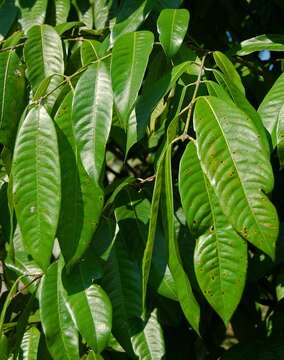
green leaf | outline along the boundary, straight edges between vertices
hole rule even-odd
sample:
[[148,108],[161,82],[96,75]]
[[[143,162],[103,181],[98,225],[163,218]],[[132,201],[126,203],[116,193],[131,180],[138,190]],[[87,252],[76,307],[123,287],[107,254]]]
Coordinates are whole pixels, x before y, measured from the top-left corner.
[[131,1],[123,2],[121,10],[119,11],[115,22],[111,27],[110,41],[112,46],[119,37],[128,33],[136,31],[139,27],[146,19],[150,13],[155,2],[152,0],[147,0],[143,1]]
[[84,269],[79,265],[77,273],[73,272],[69,276],[65,276],[63,279],[64,286],[67,292],[67,300],[70,305],[72,316],[81,335],[87,343],[96,353],[100,353],[107,345],[111,331],[112,323],[112,310],[110,301],[107,295],[101,287],[90,282],[88,278],[88,274],[84,273]]
[[[34,26],[27,32],[27,40],[24,47],[24,54],[27,67],[27,77],[31,85],[34,93],[43,79],[51,75],[59,74],[63,76],[64,70],[63,49],[60,37],[54,28],[48,25],[37,25],[39,26]],[[56,87],[61,80],[55,77],[51,82],[50,90]]]
[[57,233],[62,253],[67,265],[72,265],[80,259],[90,243],[95,229],[98,224],[103,204],[103,192],[99,187],[95,186],[83,168],[75,143],[71,118],[72,114],[72,109],[73,93],[69,92],[61,104],[55,116],[55,120],[59,147],[61,174],[61,190],[62,194],[61,201],[61,208]]
[[199,222],[199,226],[196,226],[199,231],[200,236],[197,241],[194,257],[194,264],[197,280],[204,295],[213,308],[221,317],[226,325],[229,321],[240,300],[244,288],[246,275],[247,261],[247,247],[246,243],[234,230],[226,218],[221,209],[216,196],[211,186],[203,173],[197,154],[196,148],[193,143],[189,143],[184,153],[181,161],[179,179],[180,192],[184,211],[187,215],[189,224],[193,224],[195,211]]
[[17,126],[25,104],[25,88],[24,69],[20,62],[20,60],[15,51],[11,51],[0,53],[0,126],[0,142],[10,148],[14,140]]
[[169,248],[169,267],[175,282],[177,294],[181,307],[186,318],[195,331],[199,333],[200,312],[200,308],[193,294],[190,282],[185,271],[184,270],[181,259],[176,235],[174,220],[174,211],[173,194],[172,179],[171,156],[172,147],[170,143],[167,148],[165,158],[164,173],[163,180],[162,211],[165,230],[165,235],[167,239]]
[[0,41],[2,41],[6,36],[9,32],[15,20],[18,13],[18,9],[15,5],[15,1],[13,0],[6,0],[2,6],[0,6],[0,20],[1,18],[0,27]]
[[195,147],[193,143],[189,143],[180,161],[179,180],[179,191],[180,193],[182,206],[184,211],[189,228],[193,235],[200,236],[209,229],[213,222],[211,209],[207,191],[207,185],[204,179],[204,175],[200,168],[199,161],[195,152]]
[[16,272],[18,276],[23,275],[27,275],[20,280],[26,285],[30,286],[28,288],[30,292],[34,292],[37,287],[36,283],[29,284],[32,281],[36,275],[41,275],[42,271],[38,265],[32,260],[26,251],[23,243],[23,239],[20,230],[19,225],[17,225],[14,234],[12,242],[13,244],[14,257],[14,261],[12,262],[7,261],[6,263],[8,268]]
[[163,334],[161,326],[158,321],[157,311],[155,308],[152,312],[145,326],[141,332],[141,330],[132,337],[132,342],[134,351],[137,356],[141,359],[162,359],[165,355],[165,347]]
[[155,109],[159,102],[174,86],[177,81],[180,77],[186,70],[189,62],[185,62],[174,67],[148,88],[145,91],[138,99],[135,108],[132,112],[128,123],[127,136],[126,154],[135,143],[142,139],[145,135],[149,120],[152,113]]
[[22,340],[20,354],[20,358],[24,360],[37,360],[38,358],[38,348],[40,336],[40,333],[38,329],[34,327],[30,327],[25,333]]
[[42,279],[39,296],[40,308],[40,314],[43,330],[45,335],[48,348],[50,353],[54,359],[71,359],[78,360],[79,356],[78,335],[67,306],[66,298],[64,296],[64,291],[61,280],[61,272],[62,266],[61,262],[55,262],[49,267],[47,272]]
[[105,28],[107,24],[110,9],[114,1],[112,0],[97,0],[95,1],[94,2],[94,23],[95,27],[97,30],[101,30]]
[[29,253],[40,266],[44,269],[48,266],[52,250],[58,220],[60,205],[60,167],[56,132],[53,123],[43,106],[35,106],[28,114],[21,125],[17,135],[12,166],[13,186],[13,196],[16,213],[17,218],[23,238],[24,245]]
[[210,96],[214,96],[229,102],[232,102],[232,99],[226,90],[219,84],[213,81],[210,81],[210,80],[206,82],[206,85],[208,93]]
[[94,353],[96,352],[90,351],[87,356],[86,359],[87,360],[101,360],[105,359],[99,354]]
[[0,353],[3,358],[3,360],[7,360],[8,359],[9,345],[8,338],[4,335],[3,334],[0,338]]
[[163,9],[160,14],[157,22],[157,26],[159,35],[159,39],[163,48],[165,52],[168,57],[173,57],[178,51],[182,43],[187,31],[189,20],[189,14],[188,10],[184,9]]
[[93,11],[92,6],[88,0],[71,0],[75,8],[76,8],[79,19],[81,21],[88,27],[86,28],[92,29],[93,25]]
[[110,298],[112,303],[113,313],[113,333],[123,348],[129,352],[130,354],[133,353],[131,341],[132,332],[131,328],[133,319],[136,319],[137,322],[140,317],[142,312],[141,293],[141,274],[138,264],[130,258],[124,241],[124,239],[119,232],[106,265],[103,280],[103,286]]
[[237,55],[244,56],[256,51],[268,50],[271,51],[284,51],[284,36],[281,34],[264,34],[242,41],[240,45],[241,49],[237,51]]
[[282,108],[284,104],[282,95],[284,90],[284,74],[281,74],[275,82],[272,87],[267,93],[260,105],[258,109],[259,114],[265,127],[271,135],[271,138],[273,147],[277,146],[281,141],[281,124]]
[[197,136],[198,154],[203,169],[219,199],[222,210],[235,229],[247,240],[273,258],[275,250],[275,244],[278,234],[278,217],[274,207],[266,195],[273,190],[273,175],[268,156],[262,145],[257,132],[250,118],[235,106],[215,97],[203,97],[198,99],[195,109],[194,125]]
[[[234,103],[245,113],[250,117],[254,124],[257,130],[261,140],[263,144],[263,148],[270,154],[270,146],[268,136],[261,120],[260,116],[241,91],[230,79],[230,78],[217,70],[215,69],[214,74],[219,84],[227,90],[231,97]],[[226,100],[223,95],[219,98]]]
[[83,41],[81,48],[81,61],[83,66],[88,64],[99,59],[100,57],[100,50],[101,44],[100,42],[95,40],[91,40],[85,39],[85,41]]
[[219,51],[215,51],[213,54],[214,59],[217,65],[220,69],[224,75],[225,79],[234,84],[241,92],[241,93],[245,94],[245,90],[241,81],[241,79],[235,67],[231,62],[226,55]]
[[70,9],[70,0],[52,0],[54,1],[55,9],[56,25],[62,24],[66,22],[67,20]]
[[278,156],[280,164],[280,168],[283,169],[284,167],[284,104],[283,104],[279,112],[278,117],[278,124],[276,133],[277,139],[276,138],[277,144],[277,148]]
[[25,33],[27,33],[28,30],[35,25],[40,25],[44,23],[46,14],[47,4],[47,0],[38,0],[34,1],[26,0],[16,0],[16,3],[19,8],[21,13],[21,17],[19,21]]
[[127,129],[128,120],[137,98],[139,90],[141,86],[147,65],[149,56],[152,50],[154,39],[153,34],[148,31],[139,31],[141,32],[129,33],[122,36],[116,41],[113,49],[111,67],[111,72],[112,84],[114,95],[114,99],[117,111],[123,125],[124,129]]
[[73,103],[72,119],[74,128],[74,133],[76,141],[76,146],[80,155],[82,163],[87,173],[94,182],[99,185],[101,179],[105,158],[106,145],[111,127],[112,117],[112,111],[113,101],[111,84],[107,66],[102,62],[98,63],[90,66],[86,72],[80,78],[76,86]]

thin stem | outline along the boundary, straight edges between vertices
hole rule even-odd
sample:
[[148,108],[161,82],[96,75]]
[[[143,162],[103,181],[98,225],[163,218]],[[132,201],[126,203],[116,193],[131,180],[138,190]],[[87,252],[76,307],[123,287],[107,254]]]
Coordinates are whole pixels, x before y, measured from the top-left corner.
[[0,52],[10,51],[15,49],[16,48],[23,46],[24,46],[24,43],[20,43],[20,44],[13,45],[13,46],[1,49],[0,48]]
[[200,69],[196,83],[196,84],[192,98],[190,103],[188,106],[188,112],[186,122],[183,133],[183,137],[185,137],[187,134],[191,117],[193,106],[194,103],[196,99],[199,88],[201,83],[201,79],[205,61],[207,54],[207,53],[202,57]]

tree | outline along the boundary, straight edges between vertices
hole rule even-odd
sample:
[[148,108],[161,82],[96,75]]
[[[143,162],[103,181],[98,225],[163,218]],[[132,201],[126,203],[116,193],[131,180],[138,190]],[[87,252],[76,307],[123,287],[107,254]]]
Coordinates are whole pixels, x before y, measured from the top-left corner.
[[281,53],[284,49],[284,36],[281,31],[284,9],[281,1],[193,1],[189,3],[176,0],[153,1],[1,0],[0,5],[0,240],[2,271],[0,330],[0,349],[1,359],[220,359],[283,359],[283,225],[282,187],[284,156],[284,82]]

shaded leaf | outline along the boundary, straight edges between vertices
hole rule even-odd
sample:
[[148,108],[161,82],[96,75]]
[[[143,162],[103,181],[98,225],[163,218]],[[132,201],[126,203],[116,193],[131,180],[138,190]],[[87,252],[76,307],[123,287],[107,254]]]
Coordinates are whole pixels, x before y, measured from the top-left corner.
[[181,307],[186,318],[195,331],[199,333],[200,312],[200,308],[193,294],[190,282],[185,271],[184,270],[181,259],[176,235],[174,220],[173,190],[172,183],[171,154],[172,146],[168,145],[166,152],[165,159],[163,182],[162,210],[165,233],[168,242],[169,250],[169,267],[175,282],[177,294]]
[[40,308],[40,316],[49,352],[54,359],[65,359],[67,354],[69,360],[78,360],[79,356],[78,349],[78,335],[68,309],[66,299],[64,296],[64,291],[61,280],[61,272],[62,266],[61,262],[54,262],[49,268],[47,272],[42,279],[39,296]]
[[284,102],[282,96],[284,89],[284,74],[281,74],[275,82],[272,87],[265,96],[258,109],[258,112],[261,118],[264,125],[268,131],[271,135],[271,138],[273,147],[277,146],[282,140],[281,134],[282,132],[281,128],[282,128],[281,120],[282,116],[282,109]]
[[[13,0],[6,0],[2,6],[0,6],[0,20],[1,18],[0,27],[0,41],[2,41],[6,36],[9,33],[10,29],[14,22],[18,13],[18,9],[15,5],[15,1]],[[5,47],[9,47],[6,44]]]
[[39,346],[40,333],[38,329],[34,327],[30,327],[25,333],[22,340],[20,354],[19,358],[23,360],[37,360],[38,358],[38,344]]
[[241,49],[237,51],[237,55],[244,56],[256,51],[266,50],[275,51],[284,51],[284,36],[281,34],[263,34],[244,41],[242,41],[240,45]]
[[25,104],[25,88],[24,69],[20,62],[20,60],[15,51],[6,52],[0,53],[0,126],[0,142],[8,147],[12,146],[16,133],[18,123]]
[[90,243],[95,229],[98,224],[103,203],[103,195],[102,191],[99,187],[95,186],[85,171],[81,163],[80,157],[76,149],[72,125],[72,109],[73,93],[69,92],[61,104],[55,116],[55,122],[57,126],[57,130],[59,149],[61,173],[61,193],[62,191],[60,218],[57,232],[61,250],[68,267],[78,261],[85,251]]

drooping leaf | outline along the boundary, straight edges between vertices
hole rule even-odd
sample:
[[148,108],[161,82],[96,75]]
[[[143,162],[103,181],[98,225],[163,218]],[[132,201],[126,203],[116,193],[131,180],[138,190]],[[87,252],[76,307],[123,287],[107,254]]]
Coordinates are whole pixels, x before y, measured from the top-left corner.
[[245,242],[235,231],[229,223],[221,209],[216,196],[211,186],[203,173],[197,154],[196,148],[193,143],[189,143],[182,157],[179,178],[179,186],[183,208],[187,216],[189,225],[196,228],[200,236],[197,241],[195,249],[195,257],[194,266],[198,282],[203,293],[207,300],[223,320],[225,324],[227,324],[240,300],[244,288],[247,263],[247,246]]
[[165,347],[163,334],[161,326],[158,321],[157,312],[155,308],[152,312],[144,328],[136,333],[132,338],[132,342],[134,351],[137,356],[141,359],[162,359],[165,354]]
[[62,263],[61,261],[59,262],[55,262],[49,267],[47,272],[42,279],[39,296],[40,308],[40,317],[48,348],[50,353],[54,359],[65,359],[66,357],[71,360],[78,360],[79,356],[78,349],[78,334],[68,309],[66,298],[64,296],[64,290],[61,279]]
[[76,148],[72,125],[72,108],[73,94],[71,91],[64,99],[59,108],[55,116],[55,122],[57,126],[61,173],[61,190],[62,194],[61,203],[61,208],[57,233],[62,253],[65,260],[68,266],[73,264],[79,260],[90,243],[95,229],[98,224],[103,204],[103,194],[101,188],[94,185],[90,178],[85,171],[81,163],[80,157]]
[[208,178],[217,195],[222,210],[235,229],[246,239],[273,258],[275,249],[275,244],[278,234],[278,217],[274,207],[266,195],[272,191],[273,185],[273,176],[271,166],[266,152],[263,148],[257,132],[250,118],[235,106],[215,97],[202,97],[196,102],[194,121],[194,125],[197,136],[198,154],[203,171]]
[[[257,130],[261,140],[263,144],[263,148],[267,151],[267,154],[270,154],[270,146],[268,136],[266,131],[261,120],[260,116],[253,106],[250,103],[245,96],[241,91],[236,84],[231,81],[229,76],[226,76],[222,73],[215,69],[214,74],[219,84],[230,94],[231,98],[236,105],[245,113],[250,117],[254,124]],[[223,96],[219,97],[227,101]]]
[[140,140],[145,136],[146,131],[150,117],[155,108],[158,104],[161,99],[172,89],[179,78],[185,72],[189,62],[185,62],[174,67],[168,72],[153,84],[138,98],[136,106],[133,110],[128,123],[126,153],[127,153],[133,145]]
[[237,55],[244,56],[256,51],[268,50],[273,51],[284,51],[284,36],[281,34],[263,34],[244,41],[242,41],[240,45],[241,49],[237,51]]
[[55,9],[56,25],[62,24],[66,22],[70,9],[70,0],[54,0]]
[[76,9],[80,21],[81,21],[90,29],[92,29],[93,25],[93,11],[92,6],[88,0],[70,0],[72,1],[72,3]]
[[107,23],[109,17],[109,13],[113,0],[97,0],[95,1],[94,2],[94,23],[95,27],[97,30],[101,30],[104,29]]
[[131,341],[132,333],[131,327],[132,321],[136,320],[141,323],[140,318],[142,312],[141,293],[141,276],[139,266],[135,261],[130,259],[129,255],[125,246],[123,236],[122,238],[119,233],[106,265],[103,280],[103,287],[111,299],[113,311],[113,333],[123,348],[129,352],[130,354],[133,353]]
[[[27,40],[24,47],[24,52],[27,69],[27,76],[34,93],[43,79],[51,75],[59,74],[63,76],[64,70],[63,49],[60,37],[54,28],[48,25],[38,25],[32,27],[27,34]],[[56,86],[61,80],[54,78],[56,81],[51,81],[50,90]]]
[[[13,0],[6,0],[2,6],[0,6],[0,20],[1,18],[0,27],[0,40],[1,42],[4,38],[9,32],[12,25],[15,20],[18,13],[18,9],[15,5],[15,1]],[[9,47],[6,44],[5,47]]]
[[157,167],[155,182],[152,198],[151,205],[149,224],[147,240],[146,245],[144,252],[142,266],[142,293],[143,309],[145,306],[147,288],[151,266],[152,259],[154,247],[157,223],[162,187],[163,168],[164,169],[163,155]]
[[271,138],[273,147],[277,146],[282,141],[281,136],[282,128],[281,121],[281,114],[284,103],[282,96],[284,88],[284,74],[281,74],[275,82],[272,87],[268,92],[261,103],[258,109],[258,112],[261,118],[264,125],[268,131],[271,135]]
[[81,61],[83,66],[88,64],[99,59],[100,57],[100,51],[101,43],[95,40],[88,40],[86,38],[81,47]]
[[120,10],[117,16],[116,21],[111,27],[110,42],[112,46],[119,37],[128,33],[136,31],[140,25],[144,22],[150,13],[155,2],[156,1],[150,0],[145,0],[143,1],[131,1],[123,2]]
[[25,333],[22,340],[20,353],[19,357],[23,360],[37,360],[38,358],[38,348],[40,336],[40,334],[39,330],[35,327],[30,327]]
[[28,0],[16,0],[16,3],[20,10],[21,17],[19,21],[25,33],[27,33],[28,30],[35,25],[40,25],[44,23],[46,14],[47,4],[47,0],[38,0],[34,1]]
[[226,55],[219,51],[215,51],[213,54],[214,59],[217,65],[220,69],[224,75],[225,79],[230,81],[231,82],[244,94],[245,94],[245,90],[241,81],[240,75],[238,73],[234,66],[231,62],[227,57]]
[[80,264],[77,272],[71,272],[71,276],[64,276],[64,286],[67,292],[67,298],[73,318],[80,333],[87,343],[96,353],[100,353],[106,346],[108,342],[111,330],[112,322],[112,310],[110,301],[103,289],[99,286],[91,283],[88,278],[88,274],[85,274]]
[[210,202],[208,197],[206,185],[204,178],[203,172],[201,171],[199,161],[195,152],[195,147],[193,143],[189,143],[184,153],[180,162],[179,179],[179,191],[180,193],[182,206],[184,211],[189,228],[193,235],[197,236],[201,235],[208,230],[212,224],[212,214],[210,206]]
[[181,307],[186,318],[195,331],[199,334],[200,308],[198,303],[196,300],[192,290],[190,282],[185,271],[184,270],[180,255],[176,234],[174,220],[174,211],[173,194],[172,179],[171,156],[172,145],[170,143],[167,147],[165,158],[164,173],[163,180],[162,211],[165,231],[165,235],[167,239],[169,248],[169,266],[175,282],[177,294]]
[[102,61],[89,67],[79,80],[76,87],[74,96],[72,118],[74,129],[74,133],[76,141],[76,146],[80,155],[82,163],[87,173],[96,184],[100,183],[105,156],[105,151],[112,120],[112,111],[113,101],[111,85],[108,68]]
[[53,245],[58,220],[60,205],[60,168],[57,139],[56,133],[53,122],[43,106],[35,106],[29,112],[21,125],[17,135],[12,166],[13,186],[13,197],[17,218],[23,238],[24,246],[38,264],[44,269],[48,266]]
[[129,33],[122,36],[116,41],[113,49],[111,67],[111,72],[112,84],[114,95],[114,99],[117,111],[123,125],[124,129],[127,129],[128,120],[137,98],[139,89],[140,89],[146,68],[149,56],[152,50],[154,38],[152,33],[148,31],[138,31],[140,32]]
[[26,285],[30,284],[28,288],[30,292],[34,292],[37,287],[37,282],[31,283],[31,281],[35,279],[36,276],[40,276],[42,273],[41,269],[30,257],[27,253],[23,243],[23,239],[20,230],[19,225],[17,225],[14,234],[12,242],[13,248],[13,259],[6,259],[6,263],[8,268],[14,271],[18,276],[27,275],[20,280]]
[[173,57],[178,51],[182,43],[184,38],[187,31],[189,20],[189,12],[185,9],[165,9],[161,11],[157,23],[159,39],[165,52],[168,57]]
[[6,52],[0,53],[0,126],[0,142],[10,148],[15,137],[16,128],[25,104],[25,90],[24,69],[20,62],[20,60],[15,51]]
[[207,90],[209,95],[211,96],[215,96],[226,101],[231,102],[232,100],[230,96],[224,88],[219,84],[213,81],[209,80],[206,83]]

